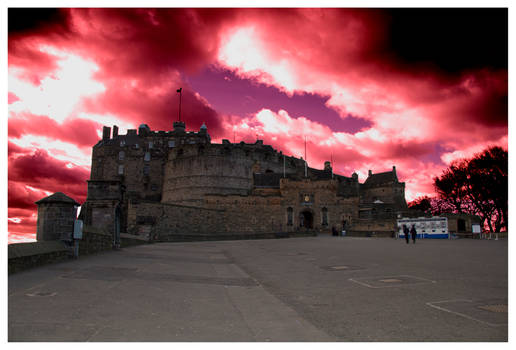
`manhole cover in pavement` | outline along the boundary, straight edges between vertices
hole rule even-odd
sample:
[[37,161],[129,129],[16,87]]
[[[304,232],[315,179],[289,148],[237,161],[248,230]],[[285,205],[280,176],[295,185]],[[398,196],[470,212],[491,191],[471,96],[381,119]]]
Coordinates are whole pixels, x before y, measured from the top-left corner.
[[396,287],[401,286],[421,284],[432,283],[436,283],[435,281],[429,280],[424,278],[406,275],[399,275],[397,276],[368,277],[358,278],[353,278],[349,280],[367,287],[372,288],[377,288]]
[[323,266],[320,268],[330,271],[348,271],[359,270],[363,269],[362,267],[353,265],[337,265],[335,266]]
[[478,306],[478,308],[484,310],[497,313],[508,313],[508,305],[499,304],[497,305],[488,305]]
[[403,281],[398,279],[394,279],[390,278],[392,279],[383,279],[379,280],[380,282],[389,283],[399,283]]
[[58,293],[54,292],[36,292],[34,293],[30,293],[26,294],[27,296],[32,297],[51,297],[56,295]]

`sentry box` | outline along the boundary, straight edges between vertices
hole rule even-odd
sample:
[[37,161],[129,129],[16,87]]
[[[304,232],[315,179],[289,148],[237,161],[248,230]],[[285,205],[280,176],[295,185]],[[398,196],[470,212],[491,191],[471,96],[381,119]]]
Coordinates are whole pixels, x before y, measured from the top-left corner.
[[419,218],[403,218],[397,220],[398,230],[398,237],[403,238],[405,237],[403,230],[403,225],[406,225],[410,229],[414,224],[417,232],[417,238],[450,238],[448,230],[448,219],[445,217],[421,217]]

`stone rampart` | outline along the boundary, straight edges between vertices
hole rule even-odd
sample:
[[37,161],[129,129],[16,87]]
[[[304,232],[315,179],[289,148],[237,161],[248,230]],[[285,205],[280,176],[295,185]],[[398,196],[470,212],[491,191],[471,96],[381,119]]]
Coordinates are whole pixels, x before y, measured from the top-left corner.
[[45,241],[8,244],[8,274],[19,272],[27,269],[52,263],[62,262],[68,260],[70,255],[70,249],[61,241],[56,240],[54,241]]
[[[73,258],[73,250],[71,246],[58,239],[53,241],[46,241],[23,243],[16,243],[8,245],[8,273],[11,274],[32,268],[49,264],[67,261]],[[85,226],[83,233],[83,239],[79,241],[79,257],[86,255],[112,250],[113,242],[113,236],[105,231]],[[137,236],[122,233],[120,238],[121,248],[125,247],[143,244],[148,242]]]

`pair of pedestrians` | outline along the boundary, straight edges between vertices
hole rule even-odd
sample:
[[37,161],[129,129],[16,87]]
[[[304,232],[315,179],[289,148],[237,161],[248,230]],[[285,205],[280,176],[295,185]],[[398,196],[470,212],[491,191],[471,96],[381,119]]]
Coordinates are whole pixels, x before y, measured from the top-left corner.
[[[403,225],[403,230],[407,244],[409,244],[410,238],[410,236],[411,234],[414,245],[416,243],[416,239],[417,233],[414,223],[409,231],[409,228],[405,225]],[[409,236],[409,232],[410,234]]]

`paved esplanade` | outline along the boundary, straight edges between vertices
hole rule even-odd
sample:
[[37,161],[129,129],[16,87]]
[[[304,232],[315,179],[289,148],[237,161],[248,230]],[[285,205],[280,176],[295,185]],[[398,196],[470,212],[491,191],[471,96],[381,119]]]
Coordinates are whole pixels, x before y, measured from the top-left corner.
[[424,240],[408,245],[403,240],[321,236],[320,237],[268,240],[180,243],[164,243],[127,248],[60,264],[43,267],[9,276],[9,341],[507,341],[507,241],[451,240]]

